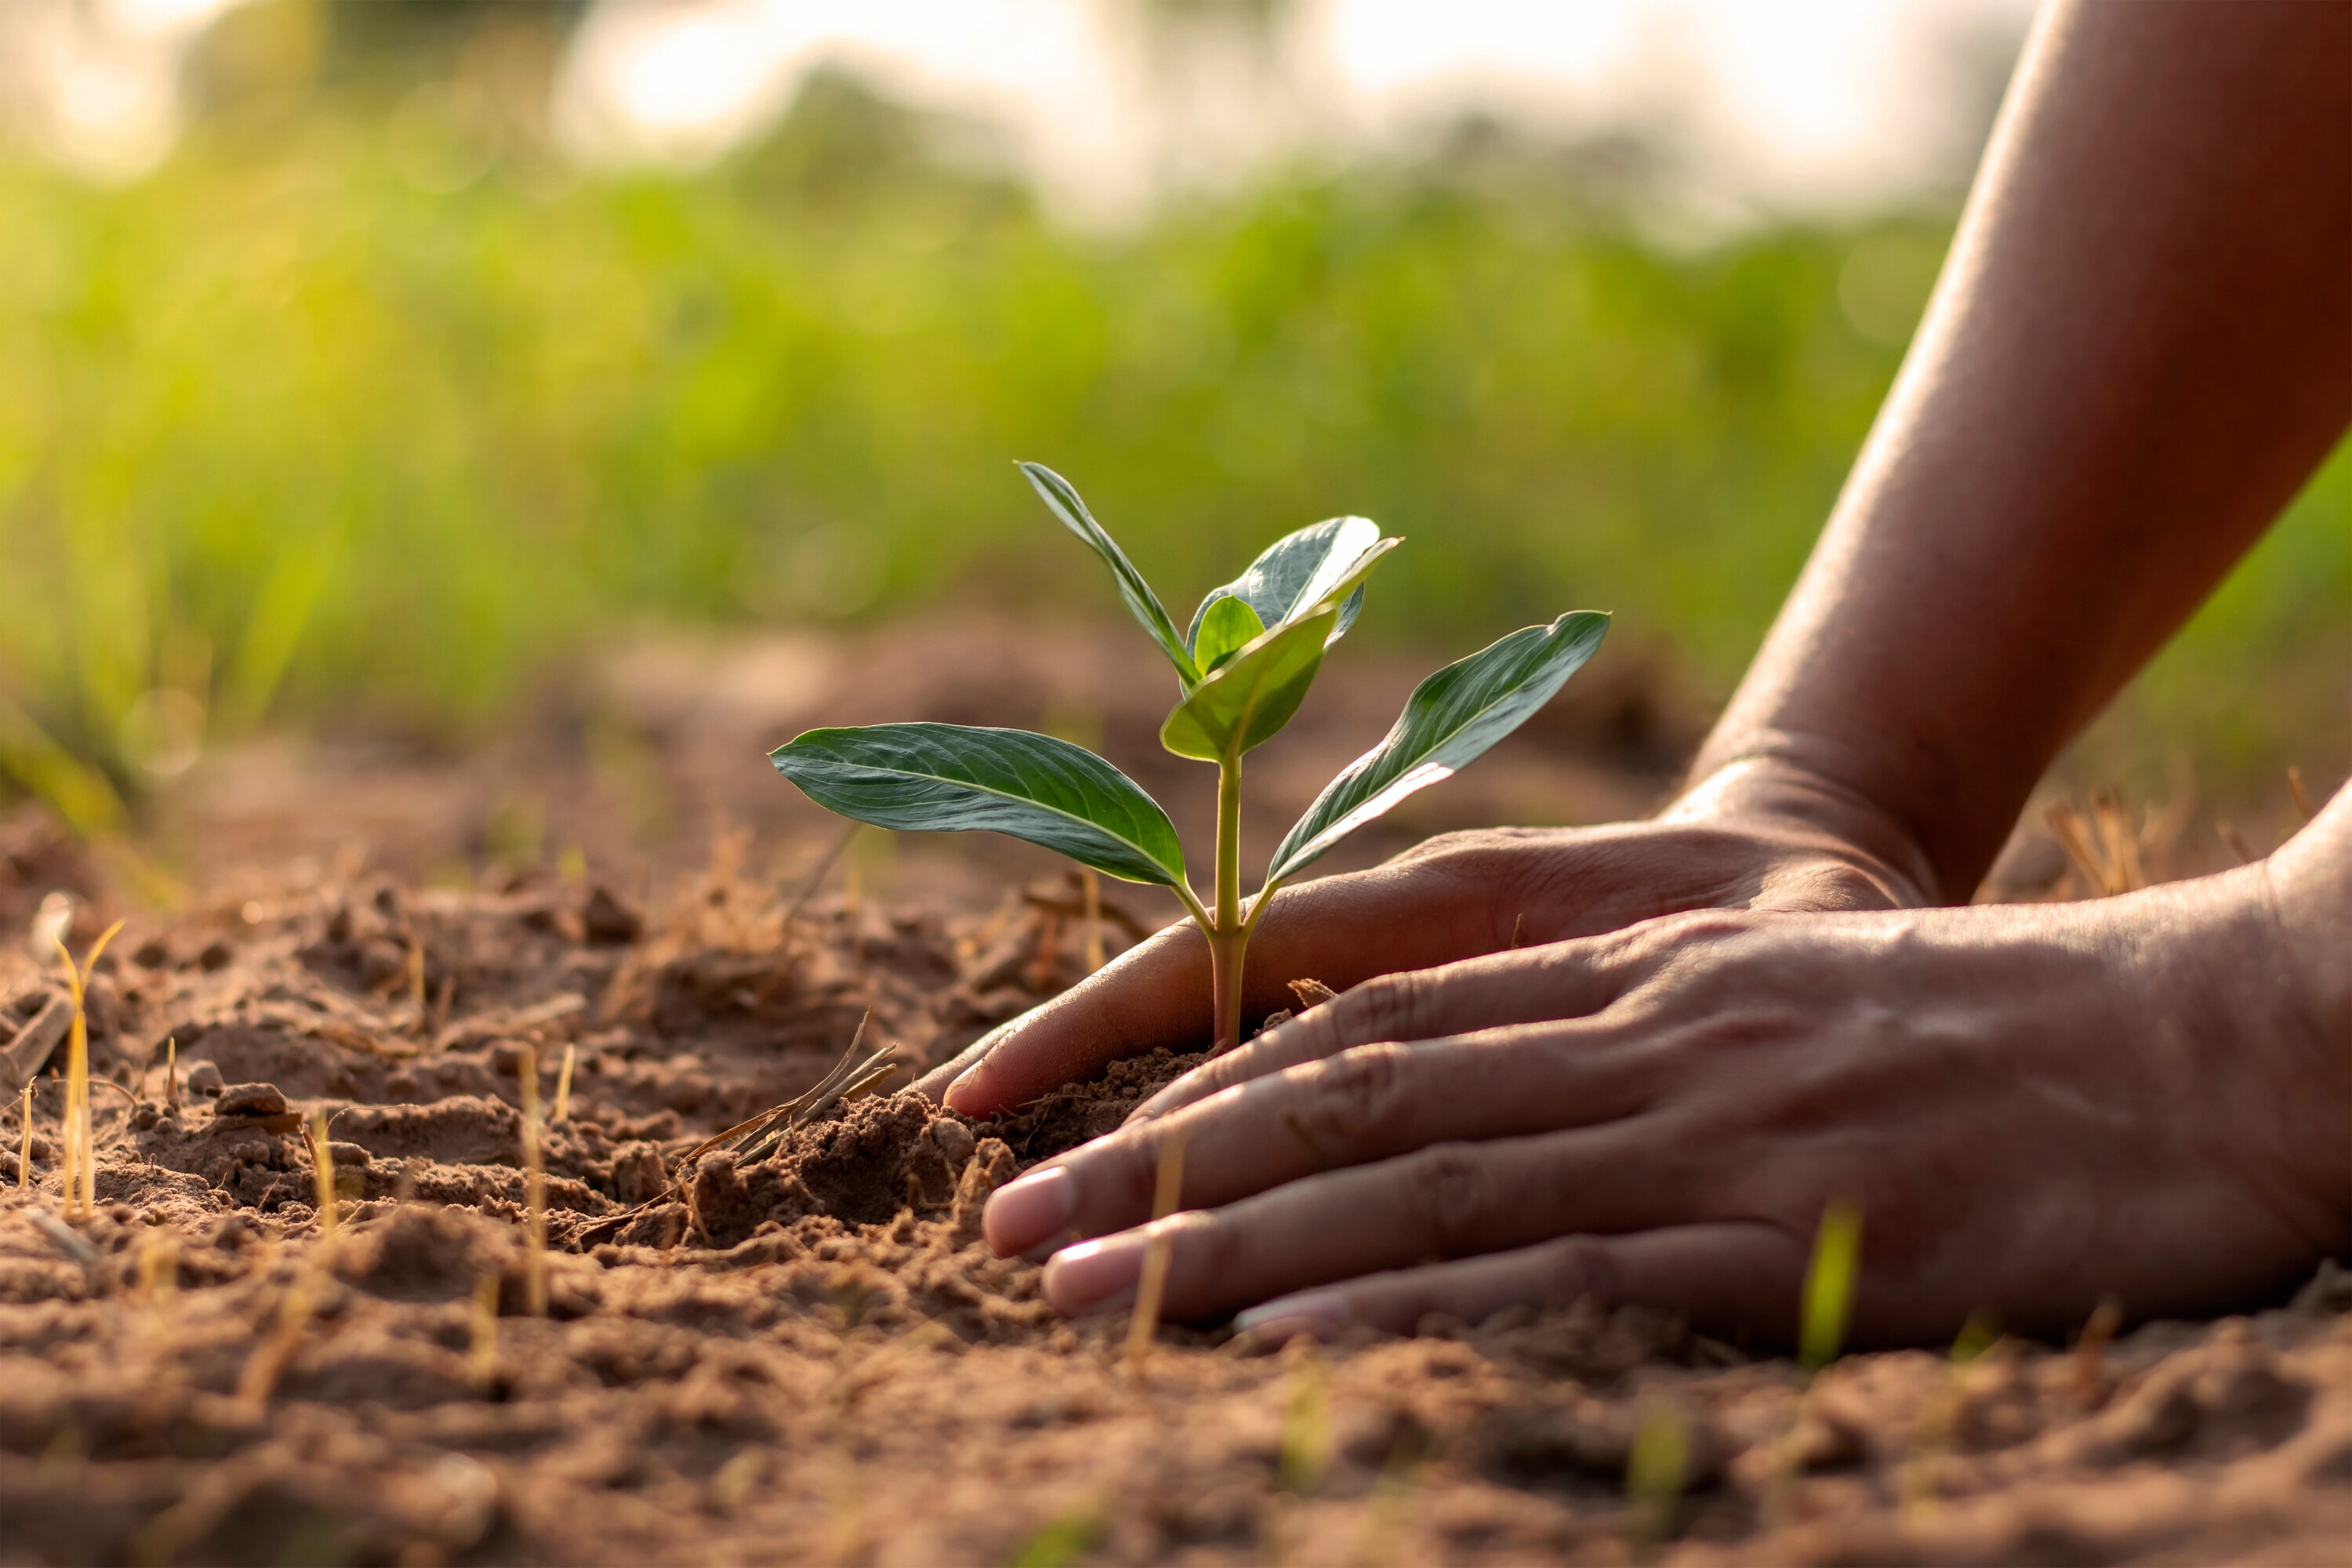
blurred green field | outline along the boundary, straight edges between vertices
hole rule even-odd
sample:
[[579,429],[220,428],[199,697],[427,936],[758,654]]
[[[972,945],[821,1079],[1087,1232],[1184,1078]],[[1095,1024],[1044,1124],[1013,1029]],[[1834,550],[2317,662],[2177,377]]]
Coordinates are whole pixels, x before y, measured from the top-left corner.
[[[1170,599],[1190,603],[1276,532],[1336,511],[1365,512],[1416,544],[1388,574],[1360,633],[1454,652],[1569,605],[1617,610],[1621,638],[1671,647],[1704,692],[1727,689],[1798,567],[1885,389],[1949,228],[1937,217],[1771,226],[1693,250],[1648,242],[1568,159],[1489,139],[1419,163],[1301,175],[1171,210],[1122,237],[1065,232],[1016,184],[930,159],[914,123],[830,82],[761,147],[702,177],[578,176],[536,155],[501,155],[428,92],[383,115],[318,102],[270,117],[205,121],[161,171],[128,187],[92,187],[21,160],[0,168],[0,773],[97,829],[193,744],[270,724],[379,722],[458,739],[485,731],[566,657],[643,624],[808,623],[895,615],[964,593],[1049,616],[1107,613],[1111,602],[1010,467],[1034,457],[1071,476]],[[2342,452],[2103,731],[2101,767],[2157,777],[2176,753],[2226,784],[2294,761],[2341,770],[2352,659],[2352,473]]]

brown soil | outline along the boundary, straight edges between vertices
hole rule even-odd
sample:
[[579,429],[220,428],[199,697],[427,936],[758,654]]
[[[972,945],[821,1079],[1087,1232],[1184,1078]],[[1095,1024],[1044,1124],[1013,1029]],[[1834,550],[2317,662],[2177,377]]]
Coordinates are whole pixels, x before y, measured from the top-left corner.
[[[485,892],[352,881],[132,924],[100,964],[89,1003],[101,1142],[98,1215],[59,1227],[58,1088],[41,1082],[26,1191],[0,1194],[0,1561],[53,1563],[2311,1563],[2352,1539],[2352,1287],[2331,1272],[2289,1307],[2217,1323],[2151,1323],[2087,1352],[2006,1342],[1962,1367],[1927,1352],[1850,1356],[1807,1390],[1794,1365],[1701,1339],[1652,1312],[1587,1308],[1258,1355],[1211,1324],[1171,1329],[1142,1364],[1121,1358],[1124,1321],[1057,1323],[1027,1263],[994,1259],[977,1237],[980,1205],[1013,1171],[1107,1128],[1192,1058],[1148,1058],[997,1124],[968,1125],[908,1095],[869,1095],[793,1132],[776,1158],[701,1157],[671,1192],[667,1166],[704,1139],[815,1083],[871,1008],[869,1036],[926,1063],[1077,976],[1083,936],[1055,886],[981,914],[922,914],[822,899],[798,912],[722,862],[652,916],[587,885],[520,877]],[[567,1046],[576,1061],[567,1116],[547,1127],[547,1316],[530,1316],[519,1077],[530,1061],[549,1104]],[[1629,1503],[1626,1468],[1643,1430],[1683,1437],[1678,1496]],[[51,973],[17,953],[0,959],[0,1046],[45,1004]],[[344,1214],[327,1242],[301,1120],[326,1114]]]

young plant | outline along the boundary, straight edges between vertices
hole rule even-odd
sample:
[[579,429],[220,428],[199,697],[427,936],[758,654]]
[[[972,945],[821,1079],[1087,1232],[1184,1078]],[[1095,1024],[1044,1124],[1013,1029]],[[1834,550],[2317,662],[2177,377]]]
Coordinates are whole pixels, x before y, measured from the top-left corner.
[[1387,736],[1334,779],[1280,843],[1255,896],[1243,895],[1239,837],[1243,757],[1282,729],[1297,710],[1328,650],[1356,620],[1368,575],[1397,543],[1363,518],[1334,518],[1295,531],[1268,547],[1239,577],[1210,593],[1181,635],[1153,590],[1065,479],[1035,463],[1020,466],[1052,513],[1107,563],[1120,597],[1174,668],[1180,692],[1160,731],[1167,750],[1219,769],[1213,884],[1205,901],[1189,882],[1181,842],[1165,811],[1121,771],[1074,743],[1022,731],[913,722],[811,730],[770,754],[774,767],[822,805],[860,822],[898,831],[994,830],[1037,844],[1111,877],[1169,888],[1183,904],[1209,946],[1216,1048],[1239,1042],[1244,950],[1273,894],[1350,832],[1477,757],[1534,713],[1597,648],[1609,625],[1606,614],[1579,611],[1511,635],[1422,680]]

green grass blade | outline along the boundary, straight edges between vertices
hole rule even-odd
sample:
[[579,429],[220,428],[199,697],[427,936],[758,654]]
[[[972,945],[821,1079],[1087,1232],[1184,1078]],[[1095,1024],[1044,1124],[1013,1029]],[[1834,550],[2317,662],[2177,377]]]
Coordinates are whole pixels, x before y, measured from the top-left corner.
[[1333,781],[1282,841],[1268,869],[1269,883],[1291,878],[1356,828],[1385,813],[1408,795],[1450,776],[1509,733],[1541,707],[1600,646],[1610,621],[1606,614],[1574,611],[1545,627],[1525,627],[1428,677],[1417,686],[1388,735]]
[[1817,1231],[1804,1288],[1799,1347],[1801,1364],[1816,1372],[1835,1360],[1842,1350],[1857,1280],[1862,1223],[1860,1209],[1850,1200],[1833,1196],[1826,1205]]
[[1183,883],[1182,849],[1170,818],[1142,789],[1108,763],[1067,742],[1016,730],[911,722],[809,731],[770,754],[774,767],[823,806],[860,822],[898,831],[994,831],[1023,838],[1121,879],[1175,887]]
[[1118,544],[1091,515],[1073,487],[1050,469],[1033,462],[1021,462],[1019,468],[1059,521],[1101,556],[1110,568],[1121,599],[1169,658],[1187,691],[1199,682],[1202,674],[1157,595]]

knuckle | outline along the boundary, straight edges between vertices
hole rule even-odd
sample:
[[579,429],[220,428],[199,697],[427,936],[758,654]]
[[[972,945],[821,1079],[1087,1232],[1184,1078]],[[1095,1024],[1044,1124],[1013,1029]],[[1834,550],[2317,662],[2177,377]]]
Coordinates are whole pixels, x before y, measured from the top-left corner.
[[1567,1306],[1590,1297],[1605,1308],[1615,1307],[1622,1296],[1622,1283],[1614,1251],[1597,1237],[1579,1235],[1543,1244],[1535,1249],[1535,1283],[1542,1306]]
[[1305,1114],[1313,1130],[1336,1140],[1357,1142],[1385,1142],[1402,1131],[1412,1113],[1405,1073],[1410,1051],[1398,1045],[1363,1047],[1314,1066],[1307,1079]]
[[1091,1152],[1102,1163],[1084,1177],[1084,1188],[1094,1189],[1097,1182],[1118,1213],[1148,1213],[1156,1194],[1160,1145],[1165,1136],[1165,1122],[1157,1121],[1118,1132],[1094,1145]]
[[1205,1211],[1183,1211],[1160,1223],[1170,1240],[1172,1261],[1179,1263],[1190,1280],[1222,1281],[1239,1278],[1246,1266],[1246,1238],[1241,1227]]
[[1329,1026],[1337,1044],[1369,1044],[1410,1038],[1432,989],[1432,978],[1428,971],[1405,971],[1381,976],[1345,994],[1334,1004],[1327,1004],[1333,1015]]
[[1465,1144],[1444,1144],[1429,1148],[1403,1162],[1400,1173],[1403,1188],[1402,1208],[1431,1254],[1449,1257],[1468,1247],[1491,1208],[1492,1183],[1486,1166],[1475,1150]]

